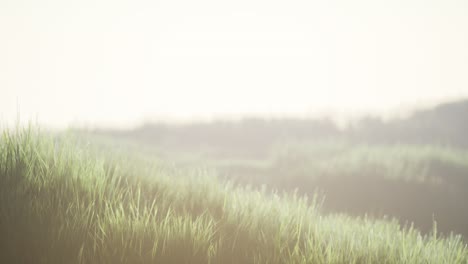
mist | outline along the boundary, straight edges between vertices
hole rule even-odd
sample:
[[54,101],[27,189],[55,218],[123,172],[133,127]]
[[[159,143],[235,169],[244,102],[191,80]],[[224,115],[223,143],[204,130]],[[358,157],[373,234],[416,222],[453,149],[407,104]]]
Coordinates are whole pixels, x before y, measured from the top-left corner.
[[186,0],[164,1],[113,1],[6,0],[0,2],[0,263],[192,263],[311,263],[393,263],[468,264],[468,63],[468,1],[378,1],[362,0],[346,1]]
[[0,85],[1,89],[0,108],[4,122],[16,121],[18,112],[26,119],[37,119],[50,126],[62,128],[75,124],[98,126],[132,127],[147,121],[169,120],[176,121],[207,120],[248,116],[329,116],[341,120],[372,113],[385,117],[399,115],[421,107],[427,107],[468,95],[468,62],[467,4],[463,1],[406,1],[402,2],[364,1],[296,1],[289,3],[278,1],[238,1],[232,3],[177,1],[143,1],[135,2],[105,1],[49,1],[38,3],[30,1],[6,1],[1,4],[0,12],[2,40],[0,44]]

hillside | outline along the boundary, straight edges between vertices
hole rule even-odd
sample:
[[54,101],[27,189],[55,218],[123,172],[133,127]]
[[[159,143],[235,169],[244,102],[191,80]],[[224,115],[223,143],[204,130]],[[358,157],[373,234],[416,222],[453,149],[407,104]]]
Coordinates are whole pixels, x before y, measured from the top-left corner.
[[298,193],[312,196],[316,193],[324,194],[323,210],[328,213],[345,213],[355,216],[372,215],[378,217],[388,216],[398,218],[401,224],[414,223],[416,227],[426,233],[431,232],[433,220],[438,221],[440,231],[446,234],[453,232],[468,236],[468,206],[464,203],[468,198],[468,153],[465,133],[468,126],[468,100],[439,105],[433,109],[419,110],[408,118],[384,122],[377,119],[365,119],[346,130],[341,130],[328,120],[258,119],[247,119],[239,122],[219,121],[211,123],[198,123],[181,125],[151,124],[129,131],[97,131],[79,134],[97,139],[98,143],[107,142],[111,145],[147,155],[154,155],[178,167],[199,166],[217,170],[220,177],[231,180],[243,185],[250,184],[258,187],[264,185],[269,189],[291,192],[297,189]]
[[439,237],[435,225],[432,234],[424,236],[412,227],[401,227],[397,222],[386,219],[354,218],[343,215],[322,215],[318,201],[293,194],[279,194],[237,186],[212,178],[209,171],[197,169],[181,170],[149,158],[103,153],[101,148],[86,147],[71,138],[52,138],[31,130],[3,133],[0,144],[0,262],[5,263],[455,263],[468,263],[468,250],[460,236]]

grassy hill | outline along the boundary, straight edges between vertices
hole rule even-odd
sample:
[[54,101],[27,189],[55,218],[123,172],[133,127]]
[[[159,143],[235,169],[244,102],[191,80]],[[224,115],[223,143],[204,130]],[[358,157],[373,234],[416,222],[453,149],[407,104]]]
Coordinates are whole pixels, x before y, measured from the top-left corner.
[[432,230],[433,219],[438,222],[438,230],[446,235],[453,231],[468,237],[468,181],[468,153],[466,132],[468,128],[468,100],[461,100],[418,111],[407,118],[391,120],[386,122],[376,118],[365,118],[344,130],[336,127],[332,122],[325,120],[275,119],[248,119],[237,121],[218,121],[209,123],[173,124],[149,124],[129,131],[104,130],[88,133],[78,132],[87,139],[92,138],[94,144],[116,146],[124,151],[142,153],[147,156],[155,156],[179,167],[207,167],[215,169],[219,176],[243,185],[249,184],[259,187],[265,184],[269,190],[273,189],[289,192],[297,189],[299,194],[312,196],[318,192],[325,196],[322,208],[325,213],[345,213],[353,216],[396,217],[401,224],[410,223],[426,234]]
[[320,199],[315,196],[310,199],[294,193],[277,193],[262,189],[238,186],[218,179],[208,170],[187,167],[183,170],[145,156],[140,157],[127,154],[110,154],[92,146],[86,146],[70,138],[53,138],[30,129],[25,131],[3,133],[0,144],[0,263],[7,263],[464,263],[468,263],[468,249],[460,236],[440,237],[435,225],[431,234],[423,235],[411,226],[401,226],[394,220],[363,217],[351,217],[341,214],[322,214],[320,207]]

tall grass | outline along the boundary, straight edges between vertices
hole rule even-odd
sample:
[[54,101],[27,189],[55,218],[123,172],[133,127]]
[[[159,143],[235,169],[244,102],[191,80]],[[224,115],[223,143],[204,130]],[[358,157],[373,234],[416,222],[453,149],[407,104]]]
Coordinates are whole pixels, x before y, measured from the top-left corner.
[[296,194],[279,194],[247,187],[234,186],[228,182],[220,182],[206,170],[195,169],[181,172],[156,161],[106,154],[98,154],[90,147],[83,146],[69,138],[55,139],[31,129],[3,133],[0,143],[0,263],[7,263],[468,263],[468,249],[459,236],[439,237],[435,228],[432,235],[424,236],[410,226],[401,228],[396,221],[383,219],[353,218],[343,215],[322,216],[317,198],[309,200]]

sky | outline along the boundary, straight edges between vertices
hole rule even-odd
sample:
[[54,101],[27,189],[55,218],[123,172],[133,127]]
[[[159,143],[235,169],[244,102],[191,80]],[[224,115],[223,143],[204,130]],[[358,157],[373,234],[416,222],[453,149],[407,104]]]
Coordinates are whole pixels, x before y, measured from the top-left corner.
[[0,123],[33,120],[50,127],[64,127],[72,125],[97,126],[132,126],[142,122],[163,120],[182,121],[228,118],[243,116],[296,116],[303,117],[323,115],[341,117],[352,117],[364,114],[389,115],[411,108],[468,96],[468,1],[462,0],[354,0],[308,1],[298,0],[242,0],[230,1],[208,0],[123,1],[115,0],[42,0],[1,0],[0,5]]

